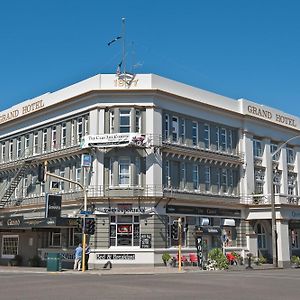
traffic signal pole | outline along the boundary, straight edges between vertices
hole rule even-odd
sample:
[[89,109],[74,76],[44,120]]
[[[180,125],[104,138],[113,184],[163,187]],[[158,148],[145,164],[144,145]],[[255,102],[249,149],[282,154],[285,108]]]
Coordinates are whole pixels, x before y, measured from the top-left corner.
[[[51,173],[47,171],[47,167],[48,163],[46,160],[44,163],[44,171],[45,176],[53,177],[59,179],[63,181],[69,182],[79,186],[82,190],[84,195],[84,211],[87,211],[87,190],[84,185],[76,181]],[[86,259],[85,255],[86,241],[86,234],[84,230],[85,224],[85,216],[83,217],[82,236],[82,272],[85,272],[85,263]]]
[[181,218],[178,218],[178,271],[180,272],[182,268],[181,249],[182,239],[182,222]]

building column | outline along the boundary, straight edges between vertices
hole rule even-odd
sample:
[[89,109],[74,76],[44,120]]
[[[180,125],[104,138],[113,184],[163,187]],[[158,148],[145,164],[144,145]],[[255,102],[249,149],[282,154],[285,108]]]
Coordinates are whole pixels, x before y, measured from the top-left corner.
[[276,221],[277,235],[277,244],[278,262],[278,266],[281,267],[288,267],[290,264],[290,251],[289,230],[289,225],[287,220],[278,220]]

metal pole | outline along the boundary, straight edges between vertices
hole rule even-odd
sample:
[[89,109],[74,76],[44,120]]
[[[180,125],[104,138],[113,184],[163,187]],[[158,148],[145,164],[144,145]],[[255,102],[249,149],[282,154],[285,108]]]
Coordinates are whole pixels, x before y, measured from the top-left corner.
[[181,235],[182,237],[181,230],[182,227],[181,218],[178,218],[178,233],[179,237],[178,242],[179,240],[178,249],[178,271],[181,271],[182,266],[181,255],[181,245],[182,241],[180,240],[182,240]]
[[125,55],[126,57],[125,48],[126,44],[125,43],[125,20],[126,20],[123,16],[122,21],[122,29],[123,45],[123,53],[122,57],[123,56],[122,60],[123,64],[123,73],[125,76],[126,72],[126,60]]

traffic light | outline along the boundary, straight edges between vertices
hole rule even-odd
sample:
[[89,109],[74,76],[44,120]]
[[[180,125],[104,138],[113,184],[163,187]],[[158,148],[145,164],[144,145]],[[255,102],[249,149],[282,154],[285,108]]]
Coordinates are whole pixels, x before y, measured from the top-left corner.
[[95,219],[93,218],[86,218],[85,220],[84,233],[86,234],[93,235],[95,232]]
[[39,182],[43,182],[43,184],[46,180],[45,168],[44,164],[39,164],[38,167],[38,180]]
[[171,238],[174,240],[178,240],[179,236],[178,238],[178,224],[179,223],[175,222],[171,225]]

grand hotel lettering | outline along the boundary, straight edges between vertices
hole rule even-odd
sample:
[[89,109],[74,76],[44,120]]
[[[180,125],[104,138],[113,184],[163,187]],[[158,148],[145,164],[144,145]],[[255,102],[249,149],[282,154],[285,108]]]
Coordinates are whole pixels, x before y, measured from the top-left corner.
[[278,114],[273,115],[271,111],[256,107],[257,106],[248,105],[248,109],[247,109],[250,114],[253,115],[266,119],[267,119],[278,122],[279,123],[289,125],[287,126],[297,127],[297,125],[294,119]]
[[31,113],[40,109],[44,107],[44,103],[43,100],[40,100],[24,106],[15,110],[9,111],[8,113],[0,115],[0,124],[4,123],[22,116]]

